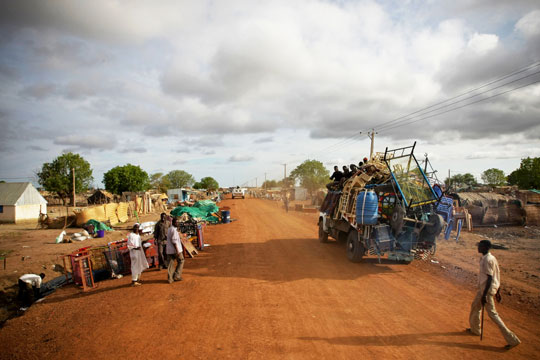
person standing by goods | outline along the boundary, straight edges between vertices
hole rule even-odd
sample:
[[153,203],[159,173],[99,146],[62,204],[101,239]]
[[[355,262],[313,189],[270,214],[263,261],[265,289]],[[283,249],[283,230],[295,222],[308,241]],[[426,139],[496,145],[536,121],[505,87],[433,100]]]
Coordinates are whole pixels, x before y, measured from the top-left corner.
[[284,194],[283,199],[285,211],[288,213],[289,207],[289,196],[288,192]]
[[134,224],[132,231],[128,236],[127,242],[127,246],[129,250],[131,263],[132,283],[133,286],[138,286],[142,285],[140,279],[140,277],[143,271],[149,268],[149,266],[142,246],[141,239],[139,232],[139,224]]
[[159,221],[155,225],[154,231],[154,235],[158,256],[158,260],[159,264],[158,266],[158,270],[167,269],[166,254],[165,250],[167,239],[167,234],[169,226],[168,217],[166,213],[162,213]]
[[[172,222],[172,226],[169,227],[167,234],[166,252],[167,256],[168,268],[168,280],[169,284],[175,281],[182,281],[182,273],[184,262],[183,250],[179,234],[177,230],[177,219],[173,218]],[[174,263],[176,260],[176,268]]]
[[479,337],[482,331],[481,314],[484,308],[491,319],[499,328],[507,343],[505,349],[510,349],[522,343],[517,336],[508,329],[498,314],[495,307],[494,298],[500,302],[500,294],[499,290],[500,284],[500,273],[497,259],[490,253],[491,243],[489,240],[483,240],[478,243],[478,252],[484,255],[480,258],[480,267],[477,294],[472,304],[469,318],[470,326],[466,331]]
[[40,291],[42,283],[42,280],[45,276],[44,272],[39,275],[35,274],[25,274],[20,277],[18,281],[19,290],[18,295],[18,299],[23,307],[27,307],[40,298]]

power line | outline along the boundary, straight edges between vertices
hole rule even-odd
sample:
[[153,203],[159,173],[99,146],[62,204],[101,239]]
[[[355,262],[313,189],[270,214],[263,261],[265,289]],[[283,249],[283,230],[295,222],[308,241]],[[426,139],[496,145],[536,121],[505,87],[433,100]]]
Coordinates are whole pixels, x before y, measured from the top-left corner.
[[0,179],[12,180],[23,179],[35,179],[35,177],[1,177],[0,175]]
[[[401,121],[399,122],[406,122],[415,118],[419,116],[423,116],[440,110],[457,104],[464,101],[469,100],[476,97],[492,91],[508,85],[527,78],[536,75],[540,73],[540,71],[536,72],[511,81],[505,83],[495,87],[479,93],[457,101],[451,103],[423,113]],[[378,128],[378,129],[383,131],[394,127],[396,126],[390,126],[386,125]],[[472,102],[456,108],[450,110],[450,111],[464,107],[478,102]]]
[[445,100],[420,109],[410,113],[380,124],[379,129],[384,126],[398,121],[432,108],[463,96],[505,79],[507,78],[532,69],[532,68],[540,66],[540,62],[536,62],[525,67],[505,75],[489,82],[480,86]]
[[388,127],[380,132],[386,132],[392,129],[407,125],[423,120],[457,110],[461,108],[485,101],[498,96],[532,85],[540,82],[540,79],[533,82],[513,88],[491,96],[457,107],[435,114],[424,117],[410,121],[404,122],[391,127]]

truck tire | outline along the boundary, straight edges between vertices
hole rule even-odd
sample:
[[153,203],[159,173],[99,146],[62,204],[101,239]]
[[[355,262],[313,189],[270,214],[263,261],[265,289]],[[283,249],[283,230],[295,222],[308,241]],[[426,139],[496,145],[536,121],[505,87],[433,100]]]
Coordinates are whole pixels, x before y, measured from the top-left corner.
[[347,232],[339,231],[338,230],[338,234],[337,238],[338,242],[342,243],[346,243],[348,238],[348,234]]
[[347,250],[347,255],[348,259],[352,262],[360,262],[364,254],[364,249],[363,245],[359,240],[358,233],[355,229],[351,229],[348,235],[346,248]]
[[324,221],[319,221],[319,230],[318,237],[320,242],[323,243],[327,243],[328,241],[328,233],[324,231],[323,222]]

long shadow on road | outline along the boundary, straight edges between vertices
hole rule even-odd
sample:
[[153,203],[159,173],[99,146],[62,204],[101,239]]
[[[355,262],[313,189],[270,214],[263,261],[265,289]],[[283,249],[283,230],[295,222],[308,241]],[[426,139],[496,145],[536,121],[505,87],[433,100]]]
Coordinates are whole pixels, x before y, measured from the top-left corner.
[[453,347],[462,348],[470,350],[477,350],[495,352],[506,352],[505,348],[478,344],[454,342],[448,342],[436,340],[436,338],[454,337],[458,336],[466,338],[471,336],[464,332],[444,332],[438,333],[434,332],[432,333],[424,333],[404,334],[384,336],[353,336],[326,338],[318,337],[300,337],[299,340],[310,341],[323,341],[335,345],[358,346],[400,346],[423,345],[431,345]]
[[265,242],[249,243],[236,243],[220,245],[212,245],[203,257],[199,257],[187,266],[184,271],[192,276],[209,277],[247,278],[267,281],[286,282],[307,279],[350,280],[370,275],[400,272],[384,264],[379,264],[377,259],[370,258],[361,263],[353,263],[347,260],[344,249],[340,247],[322,245],[312,239],[272,239]]
[[[132,287],[131,283],[124,284],[115,286],[113,281],[107,281],[107,283],[97,283],[100,284],[107,284],[97,288],[96,289],[92,289],[86,292],[81,292],[81,290],[75,286],[69,286],[72,288],[64,289],[70,292],[65,295],[57,296],[53,296],[45,298],[46,303],[57,303],[72,299],[90,297],[88,296],[93,296],[107,292],[116,290],[125,289]],[[167,279],[163,280],[142,280],[143,284],[147,285],[152,284],[168,284]]]

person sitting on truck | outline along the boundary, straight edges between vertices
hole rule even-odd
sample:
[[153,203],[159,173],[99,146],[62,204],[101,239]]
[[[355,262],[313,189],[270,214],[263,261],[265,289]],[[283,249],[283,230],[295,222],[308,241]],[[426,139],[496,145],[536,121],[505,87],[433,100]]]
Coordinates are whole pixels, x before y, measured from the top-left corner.
[[339,182],[343,176],[343,174],[339,169],[337,165],[335,165],[334,168],[334,173],[329,178],[335,182]]
[[341,168],[343,168],[343,177],[346,178],[350,177],[350,172],[349,168],[345,165]]
[[358,169],[355,164],[350,164],[350,172],[351,172],[350,176],[353,176],[358,170]]
[[333,181],[327,184],[326,185],[326,186],[328,190],[337,190],[344,175],[343,174],[339,169],[337,165],[335,165],[334,168],[334,172],[330,177],[331,181],[332,179]]

